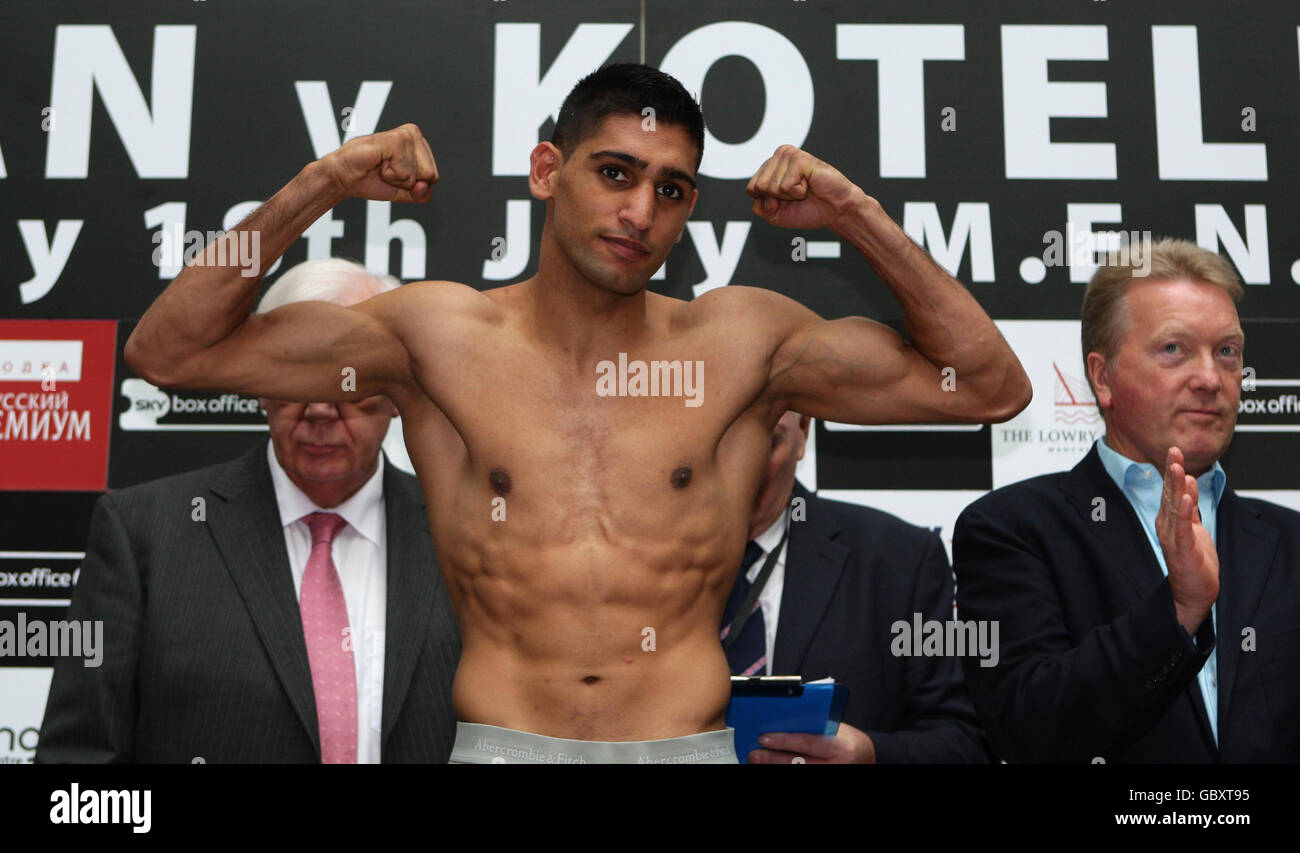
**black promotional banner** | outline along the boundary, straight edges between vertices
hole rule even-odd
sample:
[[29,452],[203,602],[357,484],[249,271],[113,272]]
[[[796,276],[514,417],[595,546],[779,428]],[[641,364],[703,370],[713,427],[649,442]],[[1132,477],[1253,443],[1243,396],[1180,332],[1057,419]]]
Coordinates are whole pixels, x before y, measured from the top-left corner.
[[[648,62],[676,76],[701,102],[708,128],[696,208],[681,241],[649,288],[685,300],[731,283],[778,290],[829,318],[860,314],[902,328],[898,302],[854,248],[831,233],[779,230],[754,217],[744,184],[781,143],[802,147],[843,171],[968,288],[1001,329],[1035,385],[1032,405],[1004,425],[864,427],[818,422],[800,476],[823,495],[874,505],[949,537],[957,513],[986,490],[1075,465],[1104,429],[1081,366],[1078,317],[1085,285],[1098,263],[1159,236],[1183,237],[1227,256],[1244,280],[1245,371],[1236,437],[1223,462],[1230,487],[1300,509],[1300,356],[1300,216],[1300,8],[1293,2],[1013,2],[805,0],[468,0],[336,2],[317,0],[6,0],[0,7],[0,534],[0,624],[62,617],[98,494],[229,459],[267,436],[256,397],[158,389],[128,369],[122,351],[135,322],[201,246],[235,225],[303,168],[353,137],[413,122],[430,142],[442,176],[428,205],[400,205],[351,199],[319,218],[266,275],[266,281],[307,258],[348,257],[405,282],[444,278],[487,289],[532,276],[546,207],[528,194],[529,151],[551,135],[560,101],[579,78],[607,62]],[[25,649],[0,668],[0,762],[30,761],[49,683],[48,660]]]
[[288,250],[284,263],[330,254],[353,257],[405,280],[443,277],[485,287],[529,275],[543,207],[529,200],[525,176],[530,148],[550,134],[552,113],[576,78],[608,61],[645,61],[663,67],[700,96],[709,128],[698,207],[656,290],[684,298],[731,282],[786,291],[825,315],[899,316],[893,300],[854,251],[822,234],[795,235],[752,218],[743,184],[781,142],[803,146],[857,181],[967,284],[994,318],[1076,318],[1091,251],[1135,232],[1191,237],[1228,253],[1247,283],[1246,317],[1300,316],[1300,221],[1294,216],[1300,132],[1297,14],[1293,3],[1035,3],[677,2],[670,0],[337,3],[146,0],[113,4],[53,1],[5,4],[0,187],[0,312],[13,317],[137,317],[176,271],[191,237],[231,226],[307,164],[352,135],[414,121],[429,139],[443,174],[432,203],[418,207],[347,201]]
[[[869,192],[1002,322],[1075,321],[1084,285],[1099,257],[1149,234],[1188,237],[1228,255],[1246,282],[1243,319],[1300,318],[1300,221],[1292,214],[1297,185],[1300,20],[1292,3],[1258,3],[1229,15],[1216,3],[966,3],[670,2],[276,3],[143,1],[125,4],[54,2],[5,5],[5,91],[0,103],[0,310],[10,318],[135,318],[215,232],[232,226],[309,162],[353,136],[411,121],[422,127],[438,158],[442,179],[427,206],[347,201],[318,221],[285,254],[280,270],[308,257],[345,256],[405,280],[442,278],[491,288],[532,274],[544,207],[529,197],[525,176],[530,148],[550,135],[555,110],[575,79],[605,62],[646,60],[673,73],[701,98],[709,130],[700,176],[701,197],[685,236],[651,289],[686,299],[732,282],[780,290],[829,317],[859,314],[898,324],[899,306],[856,251],[825,233],[796,234],[753,218],[743,184],[779,143],[798,144],[841,169]],[[988,463],[998,436],[987,430],[860,435],[818,425],[824,489],[984,489],[1005,481]],[[113,389],[116,420],[110,486],[126,485],[180,469],[151,463],[192,446],[214,462],[258,428],[249,401],[209,401],[187,413],[174,398],[118,375]],[[1247,488],[1285,489],[1295,485],[1275,468],[1234,481]],[[1051,355],[1046,381],[1082,373]],[[1300,376],[1282,362],[1266,381]],[[144,450],[140,438],[156,438],[161,457]],[[1015,475],[1043,472],[1036,462]]]

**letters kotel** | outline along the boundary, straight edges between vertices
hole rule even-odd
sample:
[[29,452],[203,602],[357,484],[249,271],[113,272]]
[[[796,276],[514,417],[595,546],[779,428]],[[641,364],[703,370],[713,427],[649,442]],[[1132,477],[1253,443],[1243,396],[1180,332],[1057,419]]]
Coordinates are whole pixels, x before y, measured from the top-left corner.
[[[926,104],[926,71],[937,64],[967,63],[965,25],[837,23],[832,38],[839,77],[815,82],[800,47],[776,29],[749,21],[725,21],[696,27],[670,46],[658,63],[697,93],[711,68],[726,56],[739,55],[759,70],[764,90],[753,135],[733,144],[708,135],[700,175],[721,180],[747,179],[780,142],[802,146],[812,129],[816,85],[835,85],[864,73],[860,62],[872,62],[877,80],[878,171],[881,178],[926,178],[927,130],[942,106]],[[27,132],[45,137],[44,179],[85,179],[89,176],[91,124],[97,95],[140,180],[189,179],[198,40],[196,25],[161,25],[154,28],[152,63],[132,69],[111,26],[60,24],[54,28],[47,129],[34,119]],[[974,69],[991,78],[1001,72],[1005,179],[1118,181],[1117,142],[1052,140],[1051,118],[1110,119],[1105,81],[1052,81],[1048,66],[1057,59],[1109,63],[1111,32],[1106,25],[1001,25],[1001,68]],[[548,66],[542,65],[541,22],[495,23],[491,115],[493,176],[522,176],[542,125],[552,117],[569,86],[595,62],[611,58],[635,28],[631,23],[578,23]],[[1155,24],[1149,27],[1155,158],[1159,181],[1268,181],[1266,142],[1205,142],[1197,26]],[[363,80],[355,91],[331,93],[323,80],[284,80],[294,88],[315,157],[376,129],[395,80]],[[989,201],[959,200],[946,234],[933,201],[913,201],[903,228],[952,273],[970,249],[973,281],[994,281]],[[1270,283],[1266,205],[1250,204],[1231,212],[1219,203],[1194,205],[1196,240],[1208,249],[1227,252],[1248,284]],[[44,298],[60,279],[86,220],[30,218],[17,220],[32,276],[18,285],[25,305]],[[426,234],[415,219],[390,220],[389,203],[369,202],[364,217],[365,266],[376,273],[388,273],[390,242],[400,242],[402,278],[425,278]],[[692,285],[695,295],[729,283],[740,261],[749,222],[692,222],[691,234],[706,280]],[[503,258],[484,259],[484,279],[512,279],[526,268],[528,240],[510,240]],[[328,212],[304,234],[310,258],[326,257],[345,226]],[[185,234],[186,201],[165,201],[145,212],[145,228]],[[526,199],[505,199],[508,232],[527,233],[532,204]],[[226,211],[229,228],[258,202],[239,202]],[[174,258],[164,257],[158,277],[169,280],[180,272]],[[340,134],[336,104],[350,98],[350,112]],[[147,94],[141,79],[167,80]],[[0,152],[0,179],[11,179],[4,157]],[[1244,234],[1232,221],[1244,211]],[[1246,92],[1261,81],[1246,80]]]

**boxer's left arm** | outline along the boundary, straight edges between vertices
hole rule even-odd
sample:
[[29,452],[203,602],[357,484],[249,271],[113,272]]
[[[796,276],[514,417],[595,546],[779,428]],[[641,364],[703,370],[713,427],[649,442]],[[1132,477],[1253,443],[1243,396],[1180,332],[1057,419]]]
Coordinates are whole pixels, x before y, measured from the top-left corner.
[[777,297],[766,309],[764,322],[774,337],[767,392],[774,408],[789,409],[830,420],[853,423],[937,422],[1003,422],[1023,410],[1033,395],[1031,385],[1020,363],[986,313],[964,287],[931,259],[882,209],[880,204],[831,166],[792,146],[781,146],[746,186],[756,215],[777,226],[805,230],[827,227],[857,247],[889,288],[903,309],[906,340],[887,326],[859,316],[827,321],[792,300]]

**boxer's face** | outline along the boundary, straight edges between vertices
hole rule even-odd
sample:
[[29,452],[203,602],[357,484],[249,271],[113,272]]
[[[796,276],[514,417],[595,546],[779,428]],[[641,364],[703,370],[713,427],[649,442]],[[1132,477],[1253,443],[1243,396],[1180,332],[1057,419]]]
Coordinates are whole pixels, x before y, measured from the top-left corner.
[[772,445],[765,476],[751,518],[750,539],[761,533],[777,520],[790,500],[794,482],[796,465],[804,456],[810,420],[808,416],[789,411],[783,415],[773,432]]
[[261,404],[266,411],[271,438],[277,458],[291,480],[320,506],[331,506],[351,495],[372,475],[378,462],[379,450],[393,417],[399,413],[385,396],[373,396],[355,403],[300,403],[262,399]]
[[1227,292],[1211,285],[1187,281],[1136,281],[1131,284],[1125,298],[1129,329],[1111,369],[1098,353],[1089,354],[1089,367],[1097,393],[1097,400],[1107,417],[1107,442],[1111,448],[1139,462],[1148,462],[1163,470],[1168,448],[1177,445],[1185,456],[1187,472],[1197,476],[1210,468],[1227,449],[1234,431],[1240,393],[1244,339],[1234,303]]
[[539,177],[538,158],[540,151],[559,152],[547,142],[534,151],[533,192],[553,202],[547,215],[560,250],[587,280],[605,289],[626,294],[639,292],[662,264],[680,236],[698,197],[694,182],[697,147],[687,131],[678,125],[657,122],[654,130],[643,129],[643,118],[631,115],[607,115],[597,131],[576,145],[561,167]]

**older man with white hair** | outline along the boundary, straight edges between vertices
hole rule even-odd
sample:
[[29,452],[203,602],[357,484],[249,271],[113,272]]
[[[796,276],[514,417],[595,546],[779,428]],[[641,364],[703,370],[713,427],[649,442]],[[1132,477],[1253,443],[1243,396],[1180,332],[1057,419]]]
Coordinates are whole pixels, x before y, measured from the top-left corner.
[[[455,729],[450,690],[460,651],[459,634],[435,558],[418,481],[382,458],[380,446],[397,411],[386,397],[374,396],[349,403],[302,403],[263,399],[271,440],[230,462],[106,494],[97,504],[69,618],[104,620],[104,665],[90,669],[69,658],[56,664],[36,762],[124,762],[443,763],[449,756]],[[351,306],[399,285],[347,260],[331,259],[300,263],[280,277],[259,302],[259,312],[310,299]],[[204,513],[194,515],[195,498],[203,498]]]

